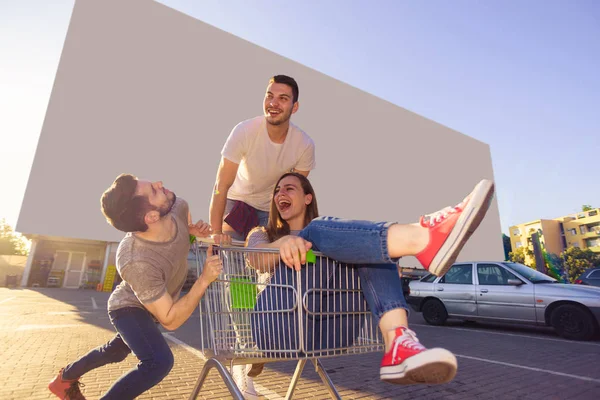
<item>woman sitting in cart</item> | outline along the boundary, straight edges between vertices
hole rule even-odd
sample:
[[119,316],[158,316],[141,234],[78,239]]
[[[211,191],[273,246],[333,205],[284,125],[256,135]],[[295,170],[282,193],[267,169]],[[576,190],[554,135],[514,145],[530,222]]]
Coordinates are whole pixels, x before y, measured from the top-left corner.
[[[249,252],[249,263],[268,277],[268,284],[259,296],[252,318],[254,337],[259,349],[277,351],[301,348],[304,352],[351,346],[360,330],[360,316],[353,318],[347,307],[335,300],[337,311],[347,314],[348,320],[340,321],[325,316],[312,318],[313,327],[302,330],[310,333],[302,335],[299,341],[296,326],[297,317],[285,318],[274,310],[293,309],[296,302],[294,295],[282,285],[295,281],[296,271],[301,271],[302,292],[325,283],[331,289],[347,289],[356,283],[342,277],[324,276],[317,264],[306,263],[306,254],[311,249],[339,262],[350,264],[358,272],[362,293],[381,332],[385,343],[385,352],[381,363],[380,378],[387,382],[399,384],[439,384],[449,382],[454,378],[457,368],[456,358],[450,351],[440,348],[427,349],[419,341],[413,331],[408,328],[408,312],[397,267],[398,258],[405,256],[415,256],[427,271],[440,276],[449,269],[466,242],[485,216],[494,192],[492,181],[482,180],[462,202],[429,215],[422,216],[419,223],[403,225],[391,222],[375,222],[319,217],[315,193],[307,178],[297,173],[286,173],[279,180],[274,190],[267,227],[256,227],[247,237],[246,246],[254,248],[279,248],[279,254]],[[350,334],[339,333],[345,329],[351,330]],[[351,301],[344,301],[346,305],[356,304]]]

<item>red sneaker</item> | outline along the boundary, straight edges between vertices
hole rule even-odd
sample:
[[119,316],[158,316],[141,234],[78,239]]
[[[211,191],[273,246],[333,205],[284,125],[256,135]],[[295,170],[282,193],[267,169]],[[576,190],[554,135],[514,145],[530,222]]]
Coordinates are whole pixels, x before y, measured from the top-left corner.
[[63,380],[62,375],[63,369],[61,369],[56,377],[49,383],[48,387],[50,391],[58,397],[63,400],[85,400],[85,398],[78,387],[85,386],[79,382],[79,378],[74,380]]
[[429,229],[429,242],[426,248],[415,256],[419,262],[431,273],[438,276],[443,275],[451,266],[467,241],[480,224],[489,208],[494,192],[494,183],[488,180],[482,180],[466,198],[459,204],[453,207],[448,207],[433,214],[422,216],[419,222],[422,226]]
[[455,377],[457,369],[457,362],[455,356],[447,350],[441,348],[427,349],[419,343],[414,332],[405,327],[398,327],[396,331],[396,335],[391,348],[383,357],[380,370],[380,378],[384,381],[397,384],[441,384],[449,382]]

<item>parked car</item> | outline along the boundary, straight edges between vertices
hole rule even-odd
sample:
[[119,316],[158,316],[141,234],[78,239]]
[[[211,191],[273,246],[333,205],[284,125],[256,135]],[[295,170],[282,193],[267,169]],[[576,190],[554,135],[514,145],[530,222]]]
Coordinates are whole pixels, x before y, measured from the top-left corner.
[[510,262],[463,262],[454,264],[444,276],[440,277],[430,274],[417,281],[410,282],[408,302],[415,310],[422,313],[426,322],[433,325],[443,325],[448,318],[456,318],[472,321],[490,321],[552,326],[561,337],[577,340],[589,340],[599,331],[600,313],[600,288],[589,286],[558,283],[556,280],[524,265]]
[[591,268],[587,270],[578,277],[574,283],[577,284],[596,286],[600,287],[600,266],[595,268]]
[[421,269],[415,268],[401,268],[399,269],[401,280],[403,293],[405,298],[407,298],[410,291],[409,286],[410,282],[414,280],[418,280],[429,274],[425,269],[419,268]]

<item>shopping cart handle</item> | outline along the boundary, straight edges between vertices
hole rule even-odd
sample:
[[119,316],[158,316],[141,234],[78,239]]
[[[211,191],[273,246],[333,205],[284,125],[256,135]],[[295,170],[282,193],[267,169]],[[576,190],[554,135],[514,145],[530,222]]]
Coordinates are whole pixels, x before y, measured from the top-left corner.
[[[200,244],[204,243],[207,244],[215,244],[214,238],[210,237],[206,237],[198,238],[194,236],[193,240],[192,237],[194,235],[190,235],[190,243],[192,243],[195,241],[199,243]],[[245,243],[244,241],[236,240],[232,240],[231,246],[238,247],[244,247]]]

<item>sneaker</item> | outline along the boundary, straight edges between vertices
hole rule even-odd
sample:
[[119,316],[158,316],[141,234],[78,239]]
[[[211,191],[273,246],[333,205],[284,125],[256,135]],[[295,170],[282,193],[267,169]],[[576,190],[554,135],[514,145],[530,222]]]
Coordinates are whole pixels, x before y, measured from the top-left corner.
[[247,365],[234,365],[232,369],[232,376],[237,386],[240,390],[245,400],[258,400],[259,396],[255,389],[253,384],[253,380],[248,374],[253,365],[249,364]]
[[62,378],[62,374],[64,369],[61,369],[56,377],[49,383],[48,387],[50,391],[58,397],[63,400],[86,400],[80,390],[80,386],[83,387],[84,385],[80,382],[78,378],[74,380],[66,380]]
[[433,214],[422,216],[420,220],[421,226],[429,229],[429,242],[425,249],[415,256],[419,262],[431,273],[438,276],[444,275],[451,266],[467,241],[480,224],[489,208],[494,192],[494,183],[488,180],[482,180],[466,198],[459,204],[453,207],[448,207]]
[[380,370],[380,377],[383,381],[396,384],[441,384],[449,382],[455,377],[457,370],[457,361],[455,356],[447,350],[441,348],[427,349],[419,343],[414,332],[405,327],[398,327],[396,331],[396,335],[391,348],[383,357]]

